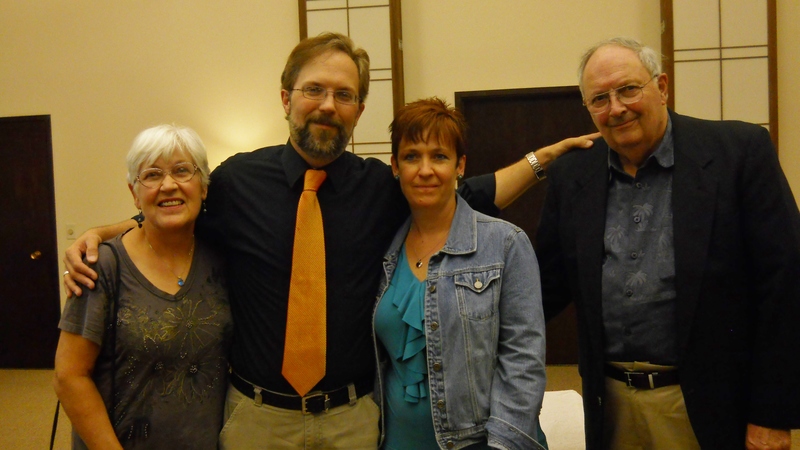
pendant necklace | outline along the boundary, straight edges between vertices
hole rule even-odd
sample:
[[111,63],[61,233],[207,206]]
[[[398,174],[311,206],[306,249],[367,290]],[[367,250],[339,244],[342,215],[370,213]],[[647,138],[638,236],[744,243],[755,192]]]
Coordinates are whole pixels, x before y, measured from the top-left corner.
[[[423,259],[427,258],[440,249],[442,245],[446,242],[448,236],[445,235],[444,239],[439,240],[433,248],[422,256],[418,258],[414,265],[417,268],[421,268],[423,264]],[[417,227],[418,233],[420,237],[421,243],[424,243],[424,240],[422,240],[422,236]],[[415,258],[417,257],[417,253],[415,249],[411,248]]]
[[[162,258],[158,254],[153,248],[145,233],[145,240],[149,247],[160,261],[164,263],[164,264],[169,270],[177,279],[178,286],[183,287],[185,283],[184,278],[179,275],[175,273],[171,266]],[[195,246],[194,236],[193,235],[192,245],[188,254],[187,262],[187,266],[190,264]]]

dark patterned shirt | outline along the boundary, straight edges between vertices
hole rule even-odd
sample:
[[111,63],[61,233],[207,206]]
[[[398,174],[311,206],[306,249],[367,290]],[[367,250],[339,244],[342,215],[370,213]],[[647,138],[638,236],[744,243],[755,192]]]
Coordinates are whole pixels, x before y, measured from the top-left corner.
[[603,302],[603,316],[605,328],[605,353],[607,361],[638,361],[672,365],[677,362],[677,334],[674,248],[673,243],[672,178],[674,162],[672,127],[669,121],[664,137],[656,150],[637,171],[635,178],[624,172],[617,153],[609,150],[609,185],[604,242],[605,249],[602,284]]
[[[130,258],[119,235],[108,243],[119,251],[120,276],[118,291],[119,299],[115,333],[111,333],[110,325],[113,315],[110,301],[117,285],[115,257],[109,248],[100,245],[99,262],[93,266],[99,275],[95,290],[84,289],[81,297],[68,299],[59,326],[62,330],[79,335],[101,347],[101,352],[96,361],[93,379],[109,411],[118,438],[125,449],[215,449],[222,424],[228,369],[227,354],[234,332],[220,258],[215,256],[203,242],[197,241],[190,271],[183,286],[173,295],[160,290],[143,275]],[[87,448],[77,434],[73,433],[73,449],[81,450]]]

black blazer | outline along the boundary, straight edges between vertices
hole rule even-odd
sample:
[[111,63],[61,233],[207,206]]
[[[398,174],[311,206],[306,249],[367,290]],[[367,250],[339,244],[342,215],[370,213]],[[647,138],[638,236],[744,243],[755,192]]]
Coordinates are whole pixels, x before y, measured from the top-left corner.
[[[765,128],[741,122],[706,121],[670,113],[674,136],[673,208],[680,379],[690,420],[702,448],[743,449],[747,423],[783,429],[800,428],[800,214]],[[573,300],[577,307],[580,356],[579,370],[582,376],[587,450],[601,448],[604,392],[604,332],[601,296],[603,241],[608,183],[608,145],[600,138],[590,150],[569,152],[549,167],[550,184],[536,241],[542,275],[545,315],[550,319]]]

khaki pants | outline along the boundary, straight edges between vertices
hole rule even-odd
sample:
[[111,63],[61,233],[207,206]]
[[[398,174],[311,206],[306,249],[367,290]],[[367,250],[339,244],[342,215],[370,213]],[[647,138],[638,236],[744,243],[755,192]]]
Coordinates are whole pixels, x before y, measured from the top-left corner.
[[[700,448],[690,424],[680,385],[667,386],[650,390],[628,387],[625,382],[605,377],[606,397],[604,412],[604,448],[612,450],[692,450]],[[669,367],[635,362],[637,363],[611,363],[616,367],[631,371],[669,371]]]
[[318,414],[304,414],[300,411],[288,410],[267,405],[256,406],[254,401],[229,384],[224,415],[225,424],[220,434],[219,448],[235,450],[242,449],[276,449],[280,450],[311,449],[377,449],[379,437],[379,409],[369,394],[358,399],[355,405],[343,405]]

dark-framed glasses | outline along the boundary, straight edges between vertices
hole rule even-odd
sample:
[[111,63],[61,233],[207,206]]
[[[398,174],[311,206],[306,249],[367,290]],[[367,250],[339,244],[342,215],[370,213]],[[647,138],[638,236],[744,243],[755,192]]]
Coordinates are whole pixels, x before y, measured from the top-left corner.
[[345,90],[329,90],[319,86],[308,86],[301,89],[292,89],[292,91],[301,91],[304,97],[310,100],[319,101],[324,101],[327,97],[328,93],[331,92],[336,103],[347,105],[353,105],[358,103],[359,97],[351,91]]
[[159,188],[168,174],[176,183],[186,183],[192,179],[198,169],[196,165],[188,162],[183,162],[174,165],[171,169],[167,171],[157,168],[152,168],[146,169],[140,172],[136,179],[139,183],[148,188]]
[[612,93],[622,103],[628,105],[635,103],[641,100],[643,96],[643,89],[654,79],[659,76],[656,75],[642,85],[627,85],[610,90],[596,95],[587,100],[583,103],[592,114],[601,114],[607,111],[610,106]]

